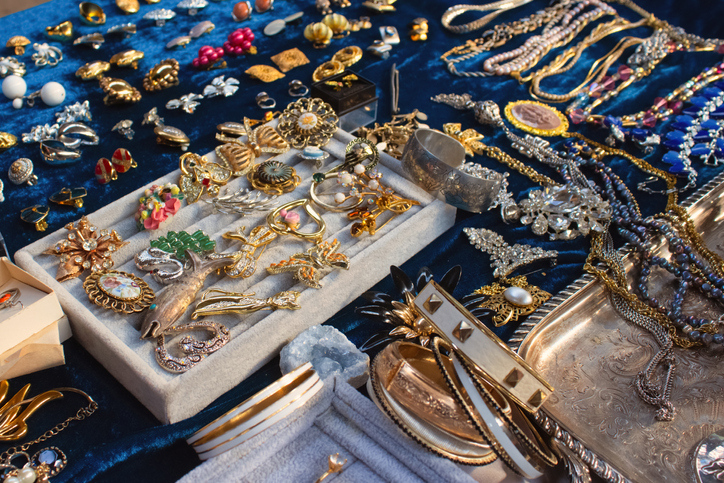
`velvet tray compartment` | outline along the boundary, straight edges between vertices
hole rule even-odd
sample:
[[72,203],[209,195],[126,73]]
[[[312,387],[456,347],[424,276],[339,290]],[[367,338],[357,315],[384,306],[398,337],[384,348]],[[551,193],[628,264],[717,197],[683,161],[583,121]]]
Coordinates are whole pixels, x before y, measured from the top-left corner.
[[[324,387],[303,406],[287,417],[237,446],[206,462],[181,479],[179,483],[202,481],[229,482],[233,481],[266,482],[292,481],[311,482],[320,477],[328,468],[328,456],[338,453],[346,461],[341,472],[331,475],[323,481],[350,482],[401,482],[418,483],[429,482],[472,483],[476,481],[469,473],[473,467],[463,468],[428,451],[408,437],[369,400],[348,384],[337,378],[325,380]],[[494,465],[484,467],[486,477],[477,481],[500,482],[505,473]]]
[[[300,332],[313,325],[322,323],[388,274],[390,264],[401,264],[454,224],[455,209],[437,200],[404,178],[398,161],[382,153],[378,168],[383,175],[382,183],[404,197],[421,203],[396,217],[373,237],[366,234],[354,239],[350,233],[351,222],[341,213],[330,213],[320,209],[327,224],[325,240],[339,239],[342,250],[350,259],[350,269],[329,271],[321,280],[323,288],[317,291],[294,282],[290,274],[268,275],[264,268],[309,248],[310,244],[288,236],[280,237],[269,245],[259,260],[257,272],[249,279],[233,279],[213,274],[207,278],[205,286],[236,292],[255,292],[257,297],[270,297],[283,290],[301,291],[301,309],[293,311],[258,312],[247,316],[229,315],[206,317],[230,328],[231,340],[227,345],[184,374],[168,373],[155,361],[155,343],[140,339],[140,327],[144,314],[122,315],[99,307],[90,302],[82,286],[85,276],[61,284],[55,280],[58,259],[41,253],[66,236],[66,230],[59,230],[17,252],[15,261],[30,273],[54,289],[71,321],[73,332],[82,345],[161,421],[168,423],[180,421],[195,414],[221,395],[241,382],[277,354],[280,349]],[[149,184],[87,216],[99,228],[116,229],[128,244],[114,254],[115,268],[141,276],[156,292],[162,288],[151,276],[136,269],[133,256],[148,246],[149,242],[171,230],[204,231],[215,241],[219,252],[237,250],[239,244],[222,238],[223,234],[242,226],[248,230],[265,222],[266,212],[244,216],[215,214],[210,206],[202,201],[186,205],[158,230],[138,232],[134,218],[139,198]],[[312,173],[317,172],[312,162],[301,160],[294,149],[276,158],[295,167],[303,182],[294,192],[279,197],[278,204],[308,196]],[[346,145],[354,137],[339,130],[324,150],[332,154],[326,165],[343,160]],[[177,183],[180,172],[176,170],[150,184]],[[225,187],[232,190],[248,187],[248,181],[242,177],[232,181]],[[176,324],[189,323],[193,304]],[[306,224],[300,231],[314,231],[316,224]]]

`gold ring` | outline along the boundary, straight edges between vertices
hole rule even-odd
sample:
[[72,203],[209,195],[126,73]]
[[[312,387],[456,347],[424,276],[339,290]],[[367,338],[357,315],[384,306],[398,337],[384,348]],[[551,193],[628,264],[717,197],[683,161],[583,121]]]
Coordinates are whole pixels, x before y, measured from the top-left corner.
[[[321,241],[326,230],[326,224],[322,217],[316,211],[312,205],[311,200],[307,198],[295,200],[280,206],[272,212],[267,215],[267,222],[273,231],[281,235],[289,234],[298,238],[316,243]],[[280,224],[275,220],[279,217],[282,210],[290,211],[289,210],[302,206],[307,214],[317,223],[319,227],[315,232],[309,233],[303,233],[296,230],[296,228],[287,224]]]
[[85,24],[93,26],[102,25],[106,23],[106,16],[102,8],[94,3],[90,2],[82,2],[79,6],[79,10],[81,19]]

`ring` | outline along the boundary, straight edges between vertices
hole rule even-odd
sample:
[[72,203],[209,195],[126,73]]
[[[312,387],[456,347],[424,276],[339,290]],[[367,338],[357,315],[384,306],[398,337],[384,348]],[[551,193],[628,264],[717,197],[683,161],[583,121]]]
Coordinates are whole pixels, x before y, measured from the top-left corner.
[[25,308],[22,302],[18,300],[21,294],[20,289],[14,288],[4,291],[0,296],[0,310],[13,307],[16,305],[20,304],[21,308]]
[[276,105],[276,101],[272,98],[265,92],[261,91],[263,92],[258,93],[256,97],[256,101],[257,105],[263,109],[273,109]]
[[503,178],[503,174],[492,172],[498,175],[485,179],[473,176],[460,170],[465,158],[465,149],[460,142],[441,132],[428,129],[418,129],[410,138],[405,146],[402,157],[402,166],[408,178],[427,191],[434,193],[448,204],[467,211],[479,213],[487,210],[497,198]]
[[[304,198],[299,200],[295,200],[278,207],[272,212],[267,215],[267,222],[272,230],[281,235],[288,234],[304,240],[311,241],[317,243],[321,241],[326,230],[326,224],[321,215],[314,210],[310,199]],[[307,214],[318,224],[318,228],[315,232],[307,233],[298,232],[295,227],[288,224],[281,224],[277,222],[277,218],[279,218],[282,210],[288,211],[301,206],[303,207]]]
[[304,85],[301,81],[297,80],[292,80],[289,84],[289,90],[288,92],[290,96],[295,97],[302,97],[306,96],[309,92],[308,87]]

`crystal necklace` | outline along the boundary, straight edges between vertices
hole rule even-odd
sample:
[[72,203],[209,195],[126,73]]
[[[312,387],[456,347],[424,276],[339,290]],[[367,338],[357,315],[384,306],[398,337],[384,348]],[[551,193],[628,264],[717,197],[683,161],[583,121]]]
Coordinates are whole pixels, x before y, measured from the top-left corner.
[[[495,147],[486,147],[486,154],[542,185],[541,189],[530,191],[528,199],[521,201],[519,205],[521,211],[520,222],[531,226],[533,232],[538,235],[548,234],[551,240],[570,240],[589,233],[603,231],[603,223],[610,218],[610,207],[592,188],[573,160],[550,148],[548,142],[538,137],[526,135],[523,139],[510,131],[501,118],[499,107],[493,101],[473,102],[470,95],[442,94],[434,97],[433,101],[447,104],[459,109],[472,109],[478,122],[502,129],[511,142],[513,147],[528,157],[533,157],[557,170],[565,180],[565,184],[558,184]],[[517,103],[510,109],[514,113],[538,126],[536,133],[562,134],[567,128],[567,121],[562,114],[550,116],[553,111],[538,103]]]

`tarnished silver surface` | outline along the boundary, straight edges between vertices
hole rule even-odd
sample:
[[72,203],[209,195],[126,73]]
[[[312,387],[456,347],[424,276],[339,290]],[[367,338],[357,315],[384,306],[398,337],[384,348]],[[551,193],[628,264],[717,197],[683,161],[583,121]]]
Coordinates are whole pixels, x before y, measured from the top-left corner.
[[418,129],[408,140],[401,159],[404,170],[409,179],[451,205],[464,210],[478,213],[489,209],[498,196],[503,178],[502,174],[495,172],[500,177],[485,179],[469,175],[461,170],[465,157],[465,149],[458,141],[438,131],[426,129]]
[[[724,373],[720,368],[722,353],[702,348],[675,351],[678,362],[671,398],[678,411],[674,420],[666,423],[657,421],[651,407],[641,400],[633,389],[633,381],[658,349],[655,341],[649,334],[625,322],[613,308],[604,286],[586,275],[547,303],[518,330],[512,340],[513,345],[520,342],[521,336],[529,332],[520,345],[519,354],[557,389],[543,405],[544,411],[559,423],[568,434],[562,436],[576,438],[587,446],[580,451],[591,451],[615,467],[624,477],[633,481],[658,482],[696,482],[694,466],[695,450],[701,441],[724,427],[724,415],[720,402],[724,396]],[[720,255],[724,254],[722,240],[724,211],[724,175],[720,175],[683,203],[710,248]],[[718,318],[722,309],[708,300],[702,300],[691,294],[684,300],[684,310],[706,318]],[[673,284],[660,270],[652,274],[652,285],[657,287],[656,298],[673,294]]]

